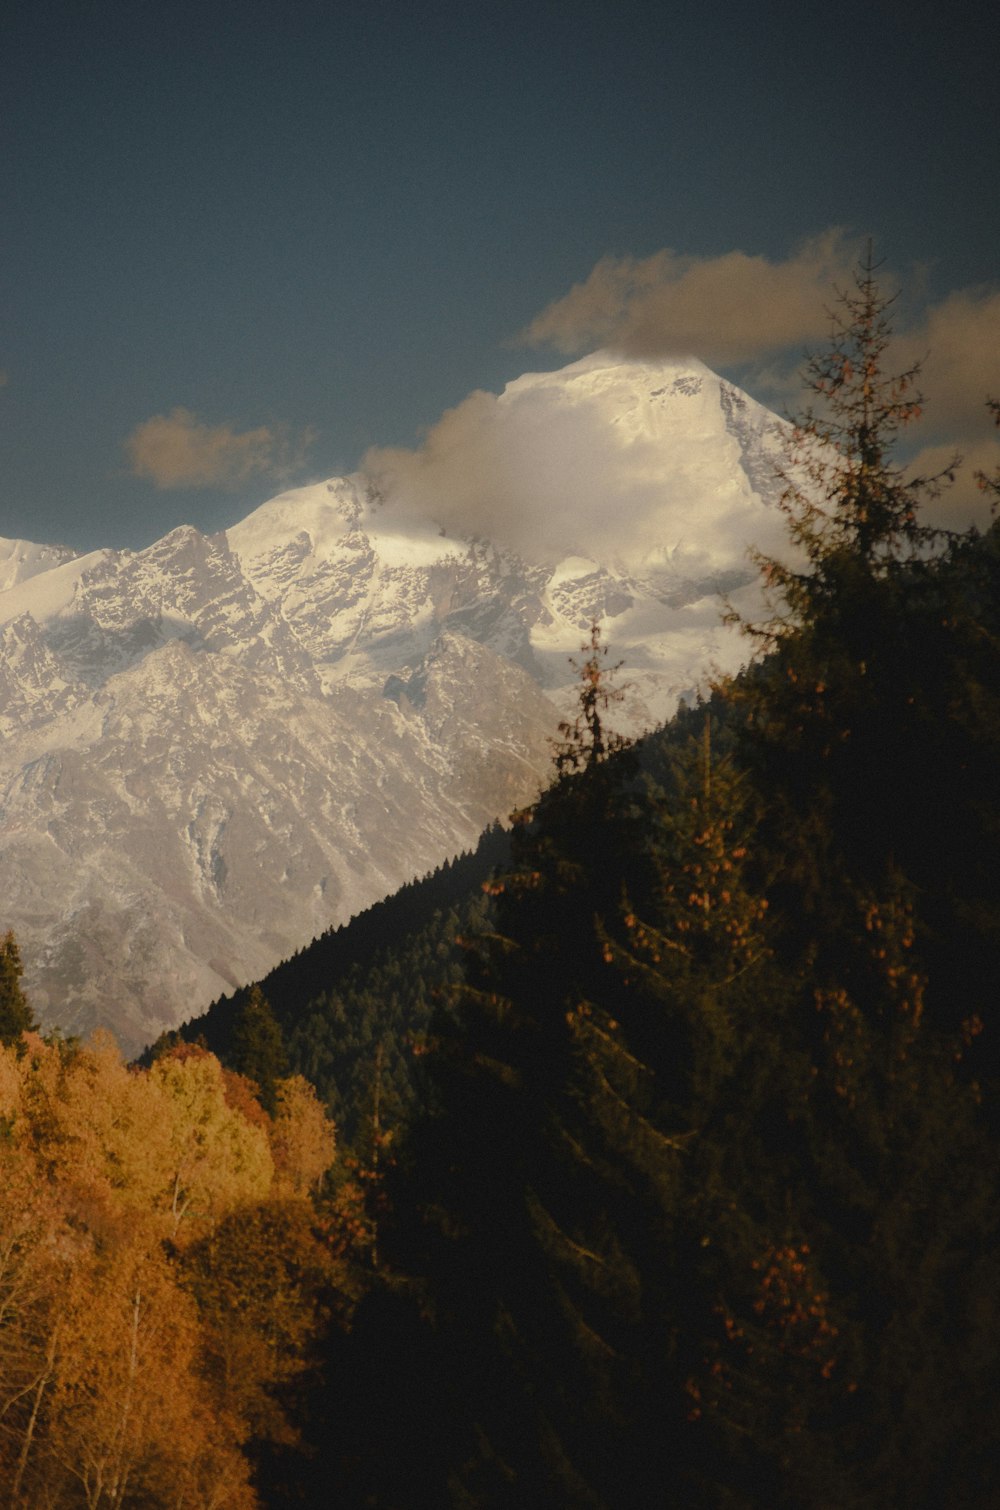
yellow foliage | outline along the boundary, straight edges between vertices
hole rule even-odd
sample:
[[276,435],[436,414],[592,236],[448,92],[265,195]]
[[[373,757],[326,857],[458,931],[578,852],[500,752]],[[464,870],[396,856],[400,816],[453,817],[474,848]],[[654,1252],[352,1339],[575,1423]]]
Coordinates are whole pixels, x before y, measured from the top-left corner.
[[[262,1423],[270,1385],[305,1368],[308,1332],[322,1317],[332,1264],[326,1247],[311,1235],[308,1190],[318,1184],[334,1155],[333,1131],[307,1082],[296,1077],[282,1083],[274,1125],[226,1102],[225,1072],[210,1053],[165,1057],[148,1072],[128,1068],[108,1036],[86,1047],[47,1043],[26,1033],[23,1053],[0,1046],[0,1478],[8,1510],[80,1504],[91,1510],[122,1510],[129,1504],[164,1510],[253,1510],[258,1505],[241,1445]],[[182,1254],[201,1254],[212,1304],[192,1292]],[[211,1256],[228,1231],[230,1267],[217,1268]],[[270,1201],[276,1172],[284,1203]]]
[[299,1196],[318,1188],[335,1157],[335,1130],[317,1097],[313,1086],[301,1076],[293,1076],[278,1082],[276,1111],[271,1130],[271,1143],[277,1189],[286,1188]]
[[235,1208],[264,1198],[270,1189],[275,1171],[266,1131],[252,1125],[226,1102],[222,1068],[214,1056],[181,1058],[168,1056],[155,1062],[148,1079],[160,1095],[167,1135],[160,1200],[168,1211],[175,1236],[182,1223],[210,1225]]
[[0,1117],[13,1125],[19,1111],[21,1102],[21,1079],[18,1069],[17,1051],[15,1047],[0,1044]]

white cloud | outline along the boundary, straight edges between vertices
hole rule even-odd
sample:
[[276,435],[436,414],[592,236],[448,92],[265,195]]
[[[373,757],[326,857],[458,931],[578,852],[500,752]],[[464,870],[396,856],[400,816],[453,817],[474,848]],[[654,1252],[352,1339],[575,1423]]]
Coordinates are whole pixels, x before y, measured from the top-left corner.
[[638,358],[692,353],[710,364],[727,365],[757,360],[769,354],[819,341],[827,332],[834,284],[848,284],[858,248],[836,228],[803,244],[787,261],[778,262],[736,251],[712,258],[687,257],[666,248],[645,259],[605,257],[586,279],[540,312],[519,337],[527,345],[549,345],[562,352],[575,353],[601,345]]
[[636,401],[635,381],[627,365],[613,359],[582,364],[579,374],[533,374],[516,381],[499,397],[479,390],[442,416],[418,449],[371,449],[361,467],[376,480],[398,516],[429,517],[457,535],[481,534],[532,555],[614,557],[623,551],[632,559],[670,544],[677,570],[694,575],[742,564],[747,546],[762,524],[760,509],[732,484],[732,455],[720,442],[722,419],[697,426],[681,445],[645,428],[646,414],[637,425],[628,422]]
[[[802,380],[806,351],[823,351],[840,291],[852,289],[860,244],[835,228],[805,243],[784,262],[736,251],[703,259],[663,250],[646,259],[605,257],[584,281],[545,308],[520,335],[523,342],[572,353],[601,344],[634,358],[690,353],[711,364],[728,368],[752,394],[781,411],[798,413],[809,399]],[[978,451],[989,426],[984,407],[988,393],[1000,397],[1000,287],[961,288],[916,310],[904,324],[901,313],[886,360],[888,371],[900,371],[920,362],[925,408],[919,428],[904,433],[904,443],[940,446],[968,454]],[[925,285],[925,274],[916,268],[906,283],[915,297]],[[893,279],[884,277],[883,288],[891,293]]]
[[178,407],[166,415],[156,415],[138,425],[124,442],[133,475],[150,479],[159,489],[194,488],[238,488],[256,476],[286,478],[299,468],[312,437],[307,431],[294,438],[285,427],[263,426],[239,433],[227,425],[209,425],[200,421],[190,410]]
[[[745,521],[718,515],[684,518],[682,500],[689,491],[685,477],[668,475],[670,450],[635,435],[625,444],[627,425],[609,426],[607,405],[596,415],[587,402],[567,401],[566,385],[536,375],[511,385],[502,397],[475,391],[431,427],[419,449],[370,450],[361,466],[379,479],[400,510],[432,517],[457,533],[477,533],[552,553],[613,551],[623,518],[632,544],[639,549],[669,535],[710,552],[738,538]],[[570,353],[601,346],[626,359],[657,359],[690,354],[727,371],[756,397],[781,412],[799,413],[810,400],[802,379],[806,352],[825,349],[840,290],[852,290],[860,245],[833,229],[778,262],[736,251],[715,258],[693,258],[665,250],[645,259],[605,257],[584,281],[544,309],[522,334],[524,341]],[[900,459],[923,448],[907,467],[908,475],[941,471],[958,451],[966,458],[955,485],[925,510],[929,520],[957,528],[989,521],[989,502],[975,483],[975,469],[994,472],[1000,449],[984,406],[988,392],[1000,397],[1000,289],[961,289],[921,308],[917,299],[925,285],[918,271],[909,279],[911,315],[886,352],[887,370],[898,371],[924,360],[925,419],[901,435]],[[664,498],[669,498],[670,528],[664,531]],[[894,280],[885,275],[882,287],[891,294]]]

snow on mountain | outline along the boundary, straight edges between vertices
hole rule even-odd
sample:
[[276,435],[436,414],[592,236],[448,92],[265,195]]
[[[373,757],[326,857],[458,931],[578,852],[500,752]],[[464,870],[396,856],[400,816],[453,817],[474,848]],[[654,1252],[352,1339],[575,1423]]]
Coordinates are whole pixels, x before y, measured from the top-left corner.
[[5,891],[0,925],[17,931],[26,965],[25,984],[41,1019],[78,1033],[106,1023],[131,1052],[238,983],[256,977],[308,940],[473,843],[484,825],[534,797],[550,768],[550,736],[575,697],[570,662],[596,617],[631,685],[625,723],[633,732],[666,718],[713,665],[735,668],[745,647],[720,621],[718,592],[753,597],[746,545],[773,539],[781,422],[696,362],[627,364],[599,355],[553,374],[525,375],[494,402],[542,435],[553,414],[570,415],[578,465],[606,471],[609,452],[625,482],[596,519],[567,511],[560,536],[549,519],[536,550],[490,539],[483,529],[456,534],[454,512],[442,524],[404,485],[358,474],[283,493],[216,537],[181,527],[141,552],[103,550],[76,559],[19,541],[0,544],[12,582],[0,595],[0,830]]
[[65,547],[49,545],[38,545],[31,542],[0,537],[0,593],[5,591],[73,557],[75,553]]

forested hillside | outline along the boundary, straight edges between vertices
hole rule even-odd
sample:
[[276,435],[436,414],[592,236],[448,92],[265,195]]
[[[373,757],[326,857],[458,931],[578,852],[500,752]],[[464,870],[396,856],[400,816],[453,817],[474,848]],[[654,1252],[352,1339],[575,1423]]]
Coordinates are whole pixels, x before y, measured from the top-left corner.
[[369,1293],[336,1360],[352,1402],[327,1471],[348,1502],[387,1506],[799,1507],[988,1506],[1000,1497],[997,1094],[1000,931],[995,773],[1000,755],[1000,531],[952,537],[928,532],[890,454],[894,435],[918,401],[911,375],[885,375],[886,310],[866,268],[814,383],[831,408],[802,427],[811,489],[785,494],[801,565],[761,562],[772,586],[772,618],[754,629],[766,653],[752,670],[647,746],[644,763],[608,748],[604,722],[614,691],[596,635],[581,666],[581,717],[558,752],[560,775],[515,833],[511,868],[494,883],[495,910],[461,987],[436,1016],[424,1105],[391,1178],[391,1219],[382,1232],[383,1278]]
[[[497,824],[485,832],[475,850],[448,863],[322,937],[270,973],[256,986],[218,1000],[205,1014],[183,1025],[177,1034],[165,1035],[146,1057],[150,1060],[177,1041],[200,1041],[236,1069],[262,1077],[258,1060],[265,1039],[269,1045],[271,1075],[290,1067],[313,1083],[335,1120],[343,1147],[353,1147],[379,1098],[382,1123],[391,1128],[403,1122],[414,1102],[416,1069],[436,1002],[461,979],[463,955],[459,940],[479,929],[489,904],[483,888],[494,871],[509,860],[510,835]],[[247,1035],[247,1014],[264,1027]]]
[[[41,1042],[20,997],[13,940],[0,958],[2,1249],[0,1262],[0,1458],[17,1507],[211,1506],[644,1510],[983,1509],[1000,1501],[1000,1055],[996,987],[1000,972],[1000,530],[947,536],[922,525],[919,500],[946,480],[903,481],[892,443],[918,403],[913,374],[889,375],[887,310],[868,265],[842,304],[830,350],[812,365],[816,410],[800,425],[801,464],[783,499],[797,556],[759,561],[772,595],[752,668],[635,748],[609,734],[621,680],[595,625],[579,659],[579,716],[563,727],[549,789],[481,850],[324,940],[163,1043],[146,1070],[126,1071],[111,1050]],[[332,1168],[332,1135],[309,1081],[341,1125],[344,1157]]]

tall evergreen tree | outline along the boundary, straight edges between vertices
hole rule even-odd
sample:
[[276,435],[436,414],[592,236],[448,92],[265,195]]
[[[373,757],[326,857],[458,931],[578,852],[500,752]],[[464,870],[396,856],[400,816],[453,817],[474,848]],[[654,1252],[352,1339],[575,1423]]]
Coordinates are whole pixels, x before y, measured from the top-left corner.
[[237,1009],[232,1029],[231,1047],[228,1059],[231,1067],[255,1082],[259,1091],[261,1104],[272,1116],[276,1108],[277,1082],[287,1071],[287,1061],[280,1028],[266,999],[257,985],[252,985]]
[[998,836],[978,797],[1000,753],[1000,581],[996,539],[951,535],[924,525],[919,506],[948,482],[953,466],[937,477],[907,480],[892,453],[899,431],[921,412],[917,368],[894,376],[887,368],[892,300],[881,295],[870,253],[835,313],[831,346],[809,365],[815,403],[798,426],[783,500],[797,557],[759,561],[771,595],[771,617],[747,628],[768,655],[735,688],[746,718],[741,756],[767,794],[768,815],[762,838],[780,858],[781,874],[770,893],[781,914],[799,919],[796,947],[811,947],[818,964],[860,993],[869,964],[864,930],[855,929],[862,896],[892,897],[902,879],[915,889],[914,927],[929,969],[928,1008],[941,1026],[957,1031],[963,1019],[986,1011],[1000,962],[1000,889],[990,855]]
[[[997,811],[982,795],[1000,752],[1000,597],[995,538],[947,536],[922,525],[917,504],[946,479],[905,481],[891,454],[896,433],[919,409],[914,370],[893,378],[885,369],[890,320],[869,255],[840,307],[829,351],[811,364],[812,387],[825,410],[809,413],[798,431],[800,480],[791,479],[784,501],[801,564],[762,561],[772,593],[772,618],[754,631],[770,654],[735,690],[746,721],[740,750],[761,796],[760,871],[778,921],[775,942],[799,1005],[784,1022],[785,1042],[806,1056],[811,1083],[800,1123],[804,1157],[795,1165],[794,1208],[808,1217],[808,1262],[798,1241],[785,1242],[765,1264],[772,1284],[752,1302],[789,1337],[802,1332],[793,1286],[818,1267],[827,1279],[811,1286],[813,1310],[829,1319],[829,1389],[800,1390],[805,1438],[837,1487],[836,1503],[989,1503],[976,1437],[997,1430],[989,1410],[972,1426],[983,1384],[981,1353],[969,1341],[969,1312],[953,1309],[952,1274],[976,1274],[998,1240],[989,1192],[996,1182],[996,1148],[985,1138],[977,1080],[998,1066],[993,982],[1000,964],[1000,899],[995,862]],[[766,1356],[753,1316],[735,1310],[731,1326],[747,1343],[737,1371],[752,1380]],[[799,1495],[808,1501],[809,1465],[786,1446],[781,1455],[801,1475]],[[995,1307],[979,1289],[985,1331],[995,1338]],[[946,1488],[949,1472],[964,1453],[962,1488]],[[957,1430],[954,1403],[963,1398],[970,1421]]]
[[613,680],[624,663],[619,662],[609,667],[606,663],[610,648],[602,641],[599,621],[591,622],[588,641],[581,646],[581,653],[587,658],[581,661],[570,658],[579,682],[578,709],[574,718],[559,723],[561,739],[555,742],[554,762],[557,773],[562,775],[596,767],[609,755],[625,748],[629,741],[609,727],[607,721],[610,710],[624,700],[625,690]]
[[[690,1381],[718,1328],[714,1290],[699,1245],[710,1204],[717,1223],[733,1202],[732,1174],[720,1174],[714,1140],[734,1077],[766,1082],[773,1097],[781,1077],[760,1067],[775,1045],[756,997],[772,1003],[778,994],[759,985],[770,958],[763,936],[767,906],[745,888],[750,794],[729,761],[714,758],[709,741],[695,741],[671,762],[670,793],[639,781],[633,761],[598,751],[591,724],[581,716],[578,755],[517,831],[513,871],[497,880],[496,930],[486,937],[450,1020],[440,1022],[434,1077],[440,1113],[420,1130],[413,1156],[414,1199],[429,1220],[407,1251],[429,1271],[438,1345],[457,1392],[436,1410],[459,1429],[446,1449],[456,1504],[640,1506],[672,1482],[670,1503],[691,1503],[698,1477],[684,1465],[706,1434],[692,1428]],[[593,689],[585,664],[581,700]],[[752,1178],[760,1199],[761,1165]]]
[[[548,1250],[560,1221],[564,1182],[586,1179],[572,1157],[573,1128],[579,1120],[572,1090],[576,1046],[569,1018],[596,973],[607,971],[594,914],[621,909],[621,866],[634,833],[631,763],[608,758],[613,739],[603,722],[617,690],[604,668],[604,650],[594,629],[580,665],[580,717],[561,729],[555,786],[515,826],[511,869],[493,882],[494,925],[469,952],[466,983],[435,1023],[433,1053],[427,1056],[434,1113],[413,1136],[397,1222],[418,1218],[387,1250],[429,1278],[428,1301],[435,1315],[439,1371],[455,1391],[435,1403],[441,1477],[437,1492],[477,1504],[588,1503],[586,1479],[572,1459],[582,1423],[573,1421],[569,1401],[577,1394],[562,1366],[578,1359],[571,1338],[577,1329]],[[425,1458],[433,1429],[420,1434]]]
[[35,1030],[36,1026],[30,1006],[21,986],[23,967],[17,942],[13,931],[8,931],[0,941],[0,1044],[10,1045],[17,1042],[25,1031]]

